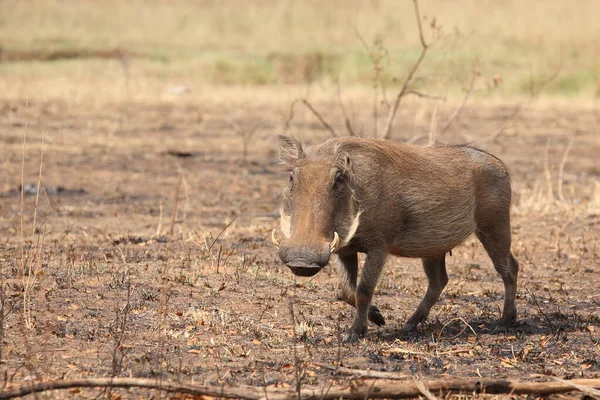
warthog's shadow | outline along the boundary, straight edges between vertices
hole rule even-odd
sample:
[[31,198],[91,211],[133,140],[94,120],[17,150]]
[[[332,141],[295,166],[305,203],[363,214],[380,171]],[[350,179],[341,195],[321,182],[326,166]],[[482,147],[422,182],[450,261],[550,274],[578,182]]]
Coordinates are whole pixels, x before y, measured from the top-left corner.
[[487,336],[504,337],[515,336],[520,339],[530,336],[538,336],[542,335],[549,336],[558,335],[571,332],[579,332],[585,330],[589,324],[600,324],[600,316],[590,315],[581,315],[574,313],[566,314],[559,311],[543,315],[529,316],[520,319],[508,328],[500,328],[496,320],[476,318],[467,319],[459,318],[450,319],[446,321],[439,319],[423,322],[415,331],[409,332],[403,330],[400,323],[396,326],[389,324],[376,331],[372,329],[370,334],[375,334],[383,341],[390,342],[397,340],[412,342],[426,338],[432,338],[436,340],[453,341],[467,340],[469,336]]

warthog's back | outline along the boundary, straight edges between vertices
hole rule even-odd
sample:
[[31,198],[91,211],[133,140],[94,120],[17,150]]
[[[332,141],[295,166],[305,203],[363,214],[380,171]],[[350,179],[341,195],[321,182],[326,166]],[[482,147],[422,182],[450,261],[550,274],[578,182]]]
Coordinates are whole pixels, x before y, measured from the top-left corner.
[[355,238],[358,247],[371,247],[373,243],[381,243],[394,255],[409,257],[433,257],[447,252],[462,242],[477,229],[476,213],[482,201],[496,201],[500,207],[510,207],[510,182],[503,164],[496,158],[480,150],[465,146],[420,147],[378,140],[354,138],[336,138],[328,141],[315,149],[315,156],[336,157],[338,153],[346,152],[351,155],[356,195],[362,211],[360,226]]

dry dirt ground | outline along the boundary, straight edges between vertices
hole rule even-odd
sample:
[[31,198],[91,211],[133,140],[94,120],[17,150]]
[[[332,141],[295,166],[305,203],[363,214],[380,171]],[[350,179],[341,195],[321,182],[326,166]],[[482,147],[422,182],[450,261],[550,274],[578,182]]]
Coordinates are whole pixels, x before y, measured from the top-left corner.
[[[302,386],[324,387],[348,383],[355,378],[317,367],[315,363],[402,373],[427,378],[461,376],[538,380],[600,377],[600,136],[595,113],[588,109],[550,107],[526,109],[493,140],[487,140],[513,113],[512,106],[469,106],[439,139],[451,143],[473,141],[506,161],[514,181],[513,250],[521,265],[518,296],[519,322],[509,331],[496,330],[504,289],[481,245],[471,238],[447,258],[450,282],[427,322],[411,335],[401,329],[425,292],[426,279],[418,260],[390,258],[374,297],[388,323],[381,328],[371,325],[367,337],[355,344],[341,344],[339,338],[352,322],[353,309],[336,300],[336,273],[330,265],[313,278],[297,278],[279,261],[269,238],[272,229],[278,227],[278,197],[286,176],[274,162],[276,135],[281,132],[290,104],[274,106],[142,105],[112,106],[94,110],[68,106],[59,102],[37,103],[0,102],[0,284],[2,290],[0,382],[9,389],[28,381],[109,376],[162,378],[184,382],[292,387],[300,376]],[[394,140],[411,140],[429,131],[429,111],[416,103],[405,106],[398,116]],[[295,119],[289,131],[307,143],[319,143],[330,135],[308,114]],[[104,393],[97,388],[41,394],[40,398],[92,398]],[[168,395],[148,390],[112,390],[111,398],[155,398]],[[20,219],[21,161],[26,127],[24,211]],[[42,190],[35,210],[42,132],[44,136]],[[338,115],[336,104],[318,104],[323,116]],[[561,162],[570,140],[574,139],[563,166],[562,190],[558,184]],[[453,109],[449,107],[439,112],[442,122]]]

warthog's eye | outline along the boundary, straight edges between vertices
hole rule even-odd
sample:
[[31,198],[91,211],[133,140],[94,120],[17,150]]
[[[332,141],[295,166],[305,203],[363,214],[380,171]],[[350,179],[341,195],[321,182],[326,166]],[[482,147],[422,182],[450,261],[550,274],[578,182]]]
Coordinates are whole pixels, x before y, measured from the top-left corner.
[[293,172],[290,172],[289,177],[289,188],[290,194],[294,185],[294,177]]
[[345,176],[342,170],[337,170],[334,176],[334,179],[333,188],[338,188],[342,186],[344,184],[345,180]]

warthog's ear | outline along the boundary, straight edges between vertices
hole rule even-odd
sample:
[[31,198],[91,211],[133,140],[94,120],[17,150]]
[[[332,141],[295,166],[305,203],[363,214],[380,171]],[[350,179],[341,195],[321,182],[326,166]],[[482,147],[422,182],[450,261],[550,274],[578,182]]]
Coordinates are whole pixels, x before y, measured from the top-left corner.
[[340,152],[337,157],[337,162],[340,167],[346,172],[351,172],[352,170],[352,160],[350,154],[344,151],[345,152]]
[[287,136],[279,135],[278,139],[279,145],[279,160],[282,164],[286,164],[292,166],[296,164],[298,160],[302,159],[306,157],[301,143],[294,138]]

